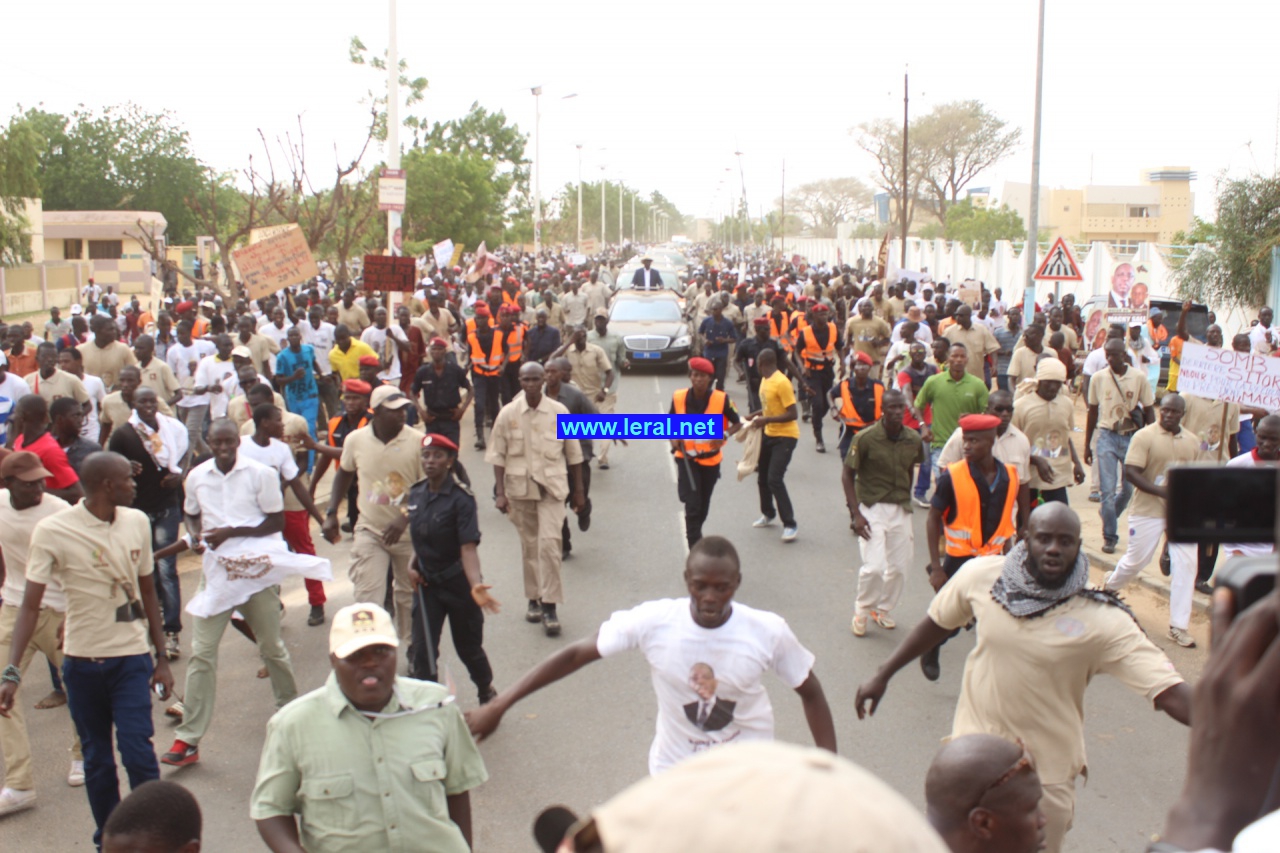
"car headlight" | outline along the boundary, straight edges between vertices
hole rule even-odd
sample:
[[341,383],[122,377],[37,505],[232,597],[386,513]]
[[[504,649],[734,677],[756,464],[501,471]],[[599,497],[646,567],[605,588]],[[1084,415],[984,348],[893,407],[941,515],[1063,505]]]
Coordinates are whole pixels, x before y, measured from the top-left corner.
[[674,348],[679,348],[691,346],[691,338],[687,334],[674,339],[671,345]]

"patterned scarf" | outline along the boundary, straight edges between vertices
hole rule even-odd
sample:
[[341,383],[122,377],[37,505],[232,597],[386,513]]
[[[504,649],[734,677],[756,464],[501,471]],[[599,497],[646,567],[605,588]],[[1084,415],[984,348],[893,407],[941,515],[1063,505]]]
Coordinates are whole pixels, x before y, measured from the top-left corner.
[[1083,551],[1078,554],[1076,562],[1066,582],[1060,588],[1045,588],[1028,572],[1027,565],[1029,555],[1026,541],[1017,544],[1006,557],[1001,575],[995,582],[991,591],[993,599],[999,603],[1012,615],[1018,618],[1026,618],[1038,616],[1085,590],[1088,579],[1088,560]]
[[189,441],[187,430],[176,419],[168,418],[160,412],[156,414],[158,430],[151,429],[138,415],[134,409],[128,421],[142,441],[143,446],[161,471],[183,474],[182,462],[188,448]]

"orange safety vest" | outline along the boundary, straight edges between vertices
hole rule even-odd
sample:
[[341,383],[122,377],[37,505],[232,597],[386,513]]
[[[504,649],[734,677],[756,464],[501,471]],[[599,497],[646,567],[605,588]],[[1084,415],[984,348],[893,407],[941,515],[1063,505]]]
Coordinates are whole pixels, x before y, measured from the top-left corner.
[[771,313],[769,317],[770,329],[770,336],[781,345],[785,352],[790,353],[794,347],[790,335],[792,320],[791,312],[783,311],[781,324]]
[[[684,440],[675,454],[677,458],[684,458],[686,452],[690,453],[692,461],[707,467],[716,466],[721,462],[723,441],[706,441]],[[727,400],[727,392],[712,389],[704,414],[724,416]],[[678,389],[673,396],[673,405],[677,415],[686,415],[686,401],[691,389]],[[728,419],[724,417],[724,428],[726,433],[730,426]]]
[[500,328],[495,331],[495,335],[503,334],[503,347],[507,356],[506,361],[513,363],[519,363],[522,357],[524,339],[526,329],[523,323],[515,323],[510,333],[503,333]]
[[468,336],[469,353],[472,367],[477,374],[484,376],[497,376],[501,371],[503,361],[502,334],[500,330],[493,330],[492,351],[486,355],[483,350],[477,332],[473,329]]
[[[854,430],[860,429],[868,425],[857,412],[853,402],[850,383],[854,380],[849,379],[840,383],[842,405],[840,416],[844,424]],[[885,390],[883,384],[877,381],[871,380],[874,396],[874,420],[879,420],[882,415],[882,400]]]
[[801,357],[808,367],[820,369],[834,364],[836,357],[835,353],[837,334],[835,325],[827,321],[828,339],[825,349],[819,346],[811,325],[806,325],[800,329],[797,338],[797,344],[801,349]]
[[1016,533],[1013,516],[1019,485],[1017,471],[1014,465],[1005,465],[1010,481],[998,527],[988,542],[982,542],[982,530],[979,488],[970,473],[967,461],[963,460],[946,467],[950,473],[956,500],[956,513],[952,519],[945,522],[944,535],[947,555],[958,557],[971,557],[1003,554],[1005,545],[1012,540]]
[[502,305],[520,308],[518,301],[519,291],[515,294],[510,294],[504,289],[502,292]]

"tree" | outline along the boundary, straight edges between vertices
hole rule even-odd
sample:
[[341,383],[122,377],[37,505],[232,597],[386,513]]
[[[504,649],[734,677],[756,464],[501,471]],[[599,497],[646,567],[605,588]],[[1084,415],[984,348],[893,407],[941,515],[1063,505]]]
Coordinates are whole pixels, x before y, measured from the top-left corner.
[[[371,104],[375,117],[375,139],[380,142],[386,142],[388,130],[387,125],[386,61],[384,56],[370,56],[367,48],[358,36],[352,36],[349,45],[349,59],[352,64],[367,66],[381,73],[382,85],[377,89],[368,90],[362,102]],[[398,86],[406,92],[403,104],[406,111],[422,101],[429,84],[426,77],[408,78],[408,61],[401,57],[398,62],[399,73]],[[418,138],[426,123],[419,117],[407,113],[400,120],[400,124],[413,132],[413,146],[418,145]]]
[[475,247],[483,240],[496,247],[502,240],[504,231],[503,201],[494,178],[494,162],[471,153],[456,154],[417,147],[407,153],[402,162],[407,181],[407,201],[402,223],[405,239],[417,246],[450,238],[457,244]]
[[8,266],[31,261],[31,223],[25,217],[25,199],[39,197],[39,155],[42,139],[30,123],[20,119],[13,119],[7,129],[0,133],[0,266]]
[[1026,239],[1027,228],[1017,211],[1003,205],[994,209],[975,206],[969,197],[960,202],[949,207],[944,232],[945,239],[963,244],[976,254],[989,256],[993,253],[996,240]]
[[171,112],[150,113],[131,103],[95,110],[79,109],[66,116],[31,107],[23,117],[44,141],[39,158],[41,196],[46,210],[151,210],[161,212],[167,221],[167,241],[174,245],[194,244],[197,222],[185,199],[200,188],[206,178],[206,170],[191,151],[189,133],[177,123]]
[[1212,227],[1217,241],[1201,243],[1173,274],[1181,295],[1204,302],[1234,307],[1255,308],[1267,300],[1272,261],[1272,249],[1280,245],[1280,178],[1255,176],[1243,179],[1220,181],[1216,206],[1216,220]]
[[[857,133],[859,146],[876,160],[878,170],[873,181],[888,193],[892,201],[890,208],[895,233],[900,232],[904,218],[908,230],[913,220],[923,176],[930,165],[927,152],[912,144],[909,154],[906,174],[903,173],[903,140],[902,127],[891,119],[883,118],[862,124],[850,132]],[[901,211],[905,185],[906,209]]]
[[913,150],[908,156],[914,156],[915,147],[925,152],[924,161],[927,165],[922,171],[922,189],[930,198],[933,211],[942,223],[948,222],[947,210],[957,202],[963,189],[981,173],[1007,156],[1021,140],[1021,129],[1006,130],[1006,122],[990,112],[976,99],[939,105],[915,123],[909,140]]
[[799,186],[787,199],[790,210],[804,220],[815,237],[835,237],[837,223],[860,217],[869,211],[873,202],[872,191],[860,180],[854,177],[824,179]]
[[492,162],[494,166],[495,189],[508,208],[504,212],[511,216],[516,213],[521,199],[529,195],[530,161],[524,157],[529,136],[520,131],[517,124],[508,124],[504,111],[491,113],[474,101],[467,114],[460,118],[434,123],[421,139],[421,147],[459,156],[465,154],[476,155]]

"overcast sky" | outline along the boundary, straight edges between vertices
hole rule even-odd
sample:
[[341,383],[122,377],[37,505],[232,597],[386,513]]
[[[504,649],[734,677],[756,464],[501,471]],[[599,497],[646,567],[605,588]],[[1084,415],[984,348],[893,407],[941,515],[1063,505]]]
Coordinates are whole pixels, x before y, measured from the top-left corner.
[[[413,76],[426,76],[431,84],[419,113],[432,121],[461,116],[473,100],[533,131],[534,105],[528,86],[542,85],[541,181],[544,197],[577,178],[577,143],[582,143],[585,179],[620,178],[643,192],[658,188],[691,215],[721,214],[731,206],[726,179],[739,191],[736,151],[741,151],[747,198],[754,216],[780,195],[784,158],[788,187],[819,178],[854,175],[869,181],[872,164],[848,132],[863,120],[901,115],[903,65],[910,63],[913,114],[945,101],[975,98],[1025,133],[1021,149],[973,185],[1029,180],[1037,5],[1033,0],[925,0],[891,3],[840,3],[800,0],[768,5],[689,0],[623,4],[566,0],[546,2],[433,3],[399,0],[399,46]],[[6,8],[7,41],[0,65],[0,103],[61,110],[133,101],[153,110],[170,108],[190,131],[197,156],[217,168],[239,168],[258,145],[256,130],[281,135],[302,115],[313,169],[322,174],[336,151],[348,158],[361,137],[366,110],[359,102],[367,89],[385,87],[385,77],[347,63],[348,38],[358,34],[373,51],[385,50],[388,19],[386,1],[221,0],[217,2],[42,0]],[[1196,171],[1197,214],[1211,216],[1215,177],[1274,172],[1280,79],[1280,52],[1273,47],[1275,15],[1254,0],[1218,0],[1211,4],[1048,0],[1041,179],[1044,186],[1135,183],[1144,167],[1187,166]]]

